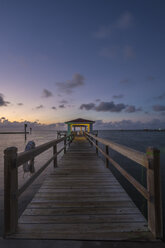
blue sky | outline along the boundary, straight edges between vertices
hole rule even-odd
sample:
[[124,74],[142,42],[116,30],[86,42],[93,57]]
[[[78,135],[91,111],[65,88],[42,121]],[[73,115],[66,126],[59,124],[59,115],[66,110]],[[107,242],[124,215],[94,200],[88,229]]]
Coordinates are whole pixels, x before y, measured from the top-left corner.
[[164,30],[165,22],[164,12],[165,4],[163,0],[128,1],[118,0],[53,0],[22,0],[18,1],[0,0],[0,32],[1,36],[0,49],[0,116],[1,124],[6,125],[14,121],[21,123],[25,121],[48,124],[60,123],[75,118],[81,117],[98,121],[100,127],[111,128],[119,124],[121,128],[123,121],[131,122],[133,128],[138,128],[140,123],[146,123],[147,126],[164,127],[165,121],[165,77],[164,73],[165,61],[165,34]]

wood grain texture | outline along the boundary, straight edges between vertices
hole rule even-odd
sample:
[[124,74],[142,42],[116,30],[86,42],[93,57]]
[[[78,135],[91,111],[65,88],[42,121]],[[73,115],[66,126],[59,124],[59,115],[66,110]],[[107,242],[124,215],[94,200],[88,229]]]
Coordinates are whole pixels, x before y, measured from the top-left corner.
[[58,167],[46,178],[38,192],[20,218],[17,233],[10,236],[11,238],[28,239],[63,239],[102,240],[152,240],[153,236],[148,229],[146,220],[116,179],[102,161],[96,154],[89,143],[85,138],[75,138],[67,152],[58,163]]

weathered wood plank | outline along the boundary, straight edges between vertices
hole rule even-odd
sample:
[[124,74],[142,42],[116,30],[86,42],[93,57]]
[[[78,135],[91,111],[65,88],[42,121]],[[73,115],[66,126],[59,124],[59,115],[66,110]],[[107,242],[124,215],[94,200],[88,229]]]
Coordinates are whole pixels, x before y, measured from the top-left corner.
[[[93,201],[83,202],[55,202],[57,203],[49,202],[32,202],[29,204],[29,208],[47,208],[64,207],[96,207],[94,208],[99,207],[132,207],[134,206],[133,202],[131,200],[129,201],[100,201],[102,202],[98,201],[92,202]],[[33,201],[35,199],[34,197]]]
[[[66,192],[56,192],[54,193],[50,191],[48,192],[41,192],[41,191],[36,194],[36,197],[41,198],[52,198],[56,199],[60,197],[60,198],[64,199],[72,197],[80,197],[80,192],[73,192],[71,191],[68,196],[68,193]],[[123,195],[123,191],[121,192],[110,192],[112,193],[106,192],[108,193],[104,192],[81,192],[81,198],[86,197],[84,198],[93,197],[107,197],[109,199],[111,197],[122,197]],[[128,196],[124,194],[125,197],[129,198]]]
[[[92,185],[88,186],[86,185],[82,186],[76,185],[72,186],[67,186],[68,189],[81,189],[79,190],[84,189],[97,189],[99,190],[101,188],[109,189],[110,188],[115,188],[115,186],[113,185],[105,186],[107,185],[103,186],[105,185],[96,185],[98,186]],[[42,188],[45,189],[54,189],[55,186],[56,188],[57,189],[66,189],[66,186],[62,186],[58,185],[60,186],[50,185],[43,185]]]
[[36,208],[28,208],[24,211],[23,215],[38,215],[47,216],[52,215],[50,216],[61,215],[59,216],[68,215],[72,215],[70,216],[79,215],[98,215],[96,214],[103,215],[107,215],[109,214],[114,215],[127,214],[131,215],[134,214],[138,214],[141,212],[135,207],[126,207],[128,208],[122,207],[119,208],[107,207],[104,208],[102,207],[92,208],[94,207],[88,208],[81,207],[77,208],[67,207],[62,207],[60,208],[53,208],[49,209],[49,208],[44,209]]
[[101,196],[79,197],[70,197],[72,196],[66,197],[62,197],[58,196],[54,197],[49,196],[45,197],[36,196],[32,201],[33,203],[36,202],[40,202],[45,203],[43,202],[56,203],[60,203],[67,202],[67,203],[71,202],[82,203],[92,201],[93,203],[98,202],[111,202],[113,201],[117,202],[118,200],[120,205],[121,201],[125,201],[130,200],[129,197],[125,196],[121,195],[123,196],[114,196],[110,198],[110,197]]
[[45,191],[45,193],[60,194],[68,194],[69,192],[69,196],[71,194],[82,194],[80,195],[87,194],[92,194],[96,193],[101,194],[107,193],[120,192],[125,192],[123,191],[125,190],[120,187],[110,187],[104,188],[106,187],[102,188],[103,187],[98,188],[88,189],[89,188],[84,189],[80,189],[66,188],[57,188],[59,189],[53,188],[54,189],[50,188],[51,189],[47,188],[41,187],[39,191],[38,192],[44,193]]
[[107,173],[103,174],[89,175],[87,174],[82,176],[81,174],[74,175],[70,174],[72,175],[65,173],[53,173],[55,174],[51,173],[53,174],[49,175],[49,178],[52,179],[56,178],[57,176],[58,180],[63,180],[61,179],[65,180],[78,179],[76,180],[84,179],[82,180],[91,179],[95,179],[99,180],[108,179],[114,178],[114,176],[110,174],[110,175],[108,174],[107,176]]
[[[96,184],[91,182],[76,182],[76,185],[73,180],[73,182],[61,182],[55,181],[53,182],[45,182],[44,185],[47,186],[60,187],[58,186],[69,187],[93,187],[91,186],[95,187]],[[115,186],[116,185],[117,187],[118,183],[115,181],[111,181],[113,182],[100,182],[99,184],[100,188],[102,186],[111,186],[111,185]]]
[[17,233],[11,236],[12,238],[51,239],[72,239],[105,240],[129,240],[133,239],[142,240],[150,240],[153,238],[151,234],[148,230],[147,223],[145,219],[119,183],[102,161],[94,152],[87,141],[81,138],[81,140],[73,142],[70,148],[64,156],[59,162],[57,168],[46,178],[38,192],[20,218]]
[[134,232],[127,231],[129,232],[113,232],[91,233],[85,232],[87,233],[74,233],[70,234],[66,233],[60,233],[52,232],[54,233],[49,232],[45,233],[41,232],[35,233],[31,232],[24,232],[20,227],[15,235],[11,235],[10,238],[15,239],[42,239],[40,240],[49,239],[68,240],[95,240],[99,240],[122,241],[142,241],[155,241],[151,233],[146,231],[144,233],[143,231],[139,232],[133,231]]
[[143,231],[148,231],[147,227],[145,222],[140,223],[138,222],[136,223],[120,223],[120,225],[117,224],[119,223],[111,223],[111,226],[109,223],[105,223],[93,224],[92,223],[84,224],[79,223],[77,224],[48,224],[44,225],[36,224],[19,224],[18,230],[20,230],[20,232],[39,233],[66,233],[70,234],[89,233],[96,232],[94,233],[112,232],[116,232],[114,231],[121,232],[125,232],[138,231],[136,232]]
[[99,184],[103,183],[103,179],[105,183],[106,182],[117,182],[115,183],[119,184],[115,178],[109,178],[111,179],[107,178],[98,179],[96,178],[97,179],[91,178],[87,178],[85,179],[81,178],[77,179],[76,177],[74,178],[58,179],[58,177],[53,177],[55,178],[51,178],[45,179],[44,183],[56,183],[54,182],[63,183],[73,183],[71,182],[78,183],[93,183],[98,184],[99,182]]
[[125,223],[125,222],[129,223],[131,222],[132,223],[143,222],[142,225],[145,221],[145,220],[143,216],[139,214],[125,215],[110,215],[106,214],[108,215],[76,215],[73,217],[72,215],[64,216],[56,216],[52,215],[46,216],[39,215],[33,216],[35,215],[30,216],[24,215],[19,219],[19,223],[24,224],[42,224],[46,223],[47,224],[54,223],[59,224],[57,223],[64,224],[77,224],[81,223],[83,224],[88,223],[90,224],[107,223],[111,226],[112,223],[121,223]]

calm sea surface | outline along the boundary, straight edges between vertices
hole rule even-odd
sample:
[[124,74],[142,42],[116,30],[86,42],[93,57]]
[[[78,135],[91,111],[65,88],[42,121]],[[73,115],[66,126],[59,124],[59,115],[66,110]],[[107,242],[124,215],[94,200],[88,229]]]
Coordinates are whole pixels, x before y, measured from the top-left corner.
[[[163,207],[165,206],[165,155],[165,132],[150,132],[128,131],[107,131],[99,131],[98,136],[115,142],[130,147],[139,151],[145,152],[148,146],[152,146],[156,147],[160,149],[161,176],[161,181],[163,200]],[[27,135],[27,141],[25,142],[23,134],[0,134],[0,231],[1,229],[0,235],[2,234],[3,218],[3,152],[5,148],[11,146],[15,146],[18,148],[18,152],[24,151],[26,144],[29,140],[34,140],[37,146],[51,140],[56,139],[56,131],[33,131],[32,135]],[[145,168],[127,159],[115,152],[109,149],[109,154],[124,168],[140,182],[145,186],[146,185]],[[142,196],[112,167],[114,166],[109,165],[115,176],[119,179],[121,183],[133,200],[143,213],[143,214],[147,216],[146,203]],[[40,186],[46,174],[53,170],[53,166],[51,164],[49,167],[43,174],[31,187],[21,198],[19,204],[19,212],[21,213],[26,205]],[[36,170],[46,162],[47,158],[52,155],[52,149],[49,150],[35,159],[35,166]],[[24,175],[22,168],[19,168],[19,185],[21,185],[28,179],[30,175]],[[163,208],[164,216],[165,215],[164,207]],[[165,218],[163,219],[165,224]]]

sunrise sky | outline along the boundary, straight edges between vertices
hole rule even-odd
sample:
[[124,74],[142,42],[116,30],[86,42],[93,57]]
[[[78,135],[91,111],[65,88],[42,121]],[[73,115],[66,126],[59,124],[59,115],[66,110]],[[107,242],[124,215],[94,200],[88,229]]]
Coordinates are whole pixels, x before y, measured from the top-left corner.
[[165,0],[148,0],[142,1],[136,0],[29,0],[0,0],[0,125],[8,125],[15,121],[21,123],[25,121],[49,124],[61,123],[76,118],[83,118],[95,120],[100,128],[111,128],[118,127],[123,128],[156,127],[165,127],[165,17],[164,13],[165,5]]

